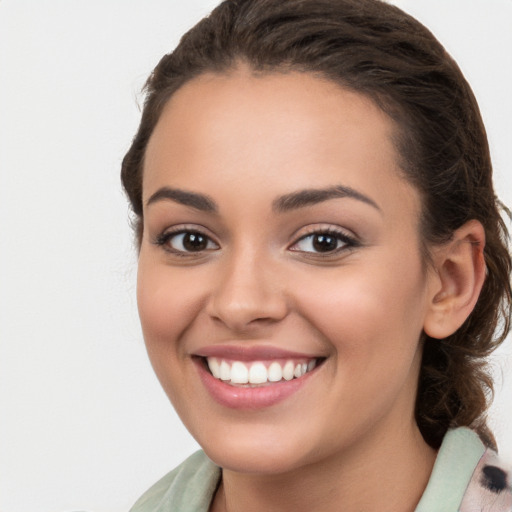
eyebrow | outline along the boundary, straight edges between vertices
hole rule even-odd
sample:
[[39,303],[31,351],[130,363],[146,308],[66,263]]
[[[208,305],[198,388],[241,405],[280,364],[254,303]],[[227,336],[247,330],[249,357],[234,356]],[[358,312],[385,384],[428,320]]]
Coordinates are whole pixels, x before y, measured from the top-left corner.
[[[322,189],[305,189],[281,196],[274,200],[272,204],[272,210],[278,213],[283,213],[320,203],[331,199],[340,198],[350,198],[355,199],[371,206],[380,211],[381,210],[375,201],[363,194],[349,187],[339,185]],[[178,203],[204,212],[217,213],[218,207],[214,200],[206,195],[194,192],[168,187],[162,187],[149,197],[145,206],[164,200],[170,200]]]
[[200,211],[215,213],[219,210],[216,204],[212,199],[205,195],[193,192],[167,187],[162,187],[153,194],[151,196],[146,202],[146,206],[148,206],[159,201],[166,200],[170,200],[186,206],[191,207]]
[[351,198],[362,202],[371,206],[380,211],[381,210],[377,203],[365,195],[349,187],[339,185],[322,189],[305,189],[282,196],[273,201],[273,210],[280,213],[284,213],[293,210],[298,209],[332,199],[339,198]]

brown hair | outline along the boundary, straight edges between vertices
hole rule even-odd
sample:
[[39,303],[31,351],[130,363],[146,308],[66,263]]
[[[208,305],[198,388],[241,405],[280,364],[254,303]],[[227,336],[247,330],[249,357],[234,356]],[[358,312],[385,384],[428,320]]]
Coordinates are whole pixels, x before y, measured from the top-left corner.
[[455,230],[472,218],[484,224],[486,237],[485,256],[487,276],[476,307],[460,329],[446,339],[436,340],[424,336],[424,351],[416,404],[416,420],[425,439],[432,447],[438,447],[447,429],[456,426],[472,426],[487,444],[494,446],[493,437],[486,425],[485,414],[493,389],[485,359],[504,339],[509,329],[511,315],[510,254],[507,248],[508,235],[492,186],[492,168],[486,134],[475,98],[459,68],[432,34],[417,21],[397,8],[378,0],[226,0],[184,36],[175,50],[161,59],[146,83],[146,97],[140,127],[122,163],[122,181],[135,215],[135,226],[139,243],[142,235],[142,176],[145,148],[164,106],[173,93],[186,82],[205,72],[227,72],[243,60],[256,72],[285,72],[291,70],[317,74],[372,98],[395,122],[397,129],[396,144],[404,177],[416,186],[422,195],[422,231],[425,253],[428,259],[428,246],[448,241]]

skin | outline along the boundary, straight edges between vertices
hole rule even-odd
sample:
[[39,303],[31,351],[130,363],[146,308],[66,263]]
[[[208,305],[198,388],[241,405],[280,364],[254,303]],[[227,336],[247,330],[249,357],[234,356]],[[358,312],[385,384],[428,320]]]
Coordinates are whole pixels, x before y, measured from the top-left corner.
[[[432,329],[444,336],[441,319],[454,316],[438,313],[446,285],[456,273],[427,269],[420,251],[419,217],[421,206],[418,191],[401,177],[392,140],[394,125],[379,108],[363,96],[305,73],[255,75],[242,66],[226,75],[205,74],[185,84],[168,102],[152,135],[146,153],[143,182],[144,226],[138,273],[138,306],[148,353],[159,380],[187,428],[214,462],[223,468],[223,477],[211,511],[392,510],[396,512],[414,510],[428,480],[436,454],[422,439],[414,419],[414,405],[421,354],[421,332]],[[302,389],[278,404],[258,410],[234,410],[215,402],[202,384],[192,355],[203,348],[213,344],[279,347],[326,359]],[[305,189],[321,189],[342,185],[362,194],[371,201],[339,196],[280,213],[273,208],[276,198]],[[168,198],[147,201],[164,186],[208,196],[216,204],[217,212],[204,211]],[[205,251],[185,252],[178,234],[159,245],[162,234],[173,228],[199,231],[210,239]],[[328,253],[315,252],[310,234],[337,231],[355,240],[353,245],[340,241],[336,250]],[[472,258],[471,243],[458,250]]]

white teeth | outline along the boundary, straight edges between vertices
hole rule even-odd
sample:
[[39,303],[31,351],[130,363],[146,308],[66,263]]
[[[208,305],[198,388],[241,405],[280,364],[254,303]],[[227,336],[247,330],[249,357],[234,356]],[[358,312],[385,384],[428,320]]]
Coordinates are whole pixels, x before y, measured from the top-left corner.
[[284,380],[289,381],[295,378],[299,378],[312,370],[316,367],[316,360],[312,360],[308,362],[296,362],[289,360],[283,365],[280,361],[274,361],[267,366],[262,362],[246,363],[239,361],[228,362],[214,357],[206,358],[208,367],[212,375],[216,378],[234,385],[242,385],[246,384],[255,385],[278,382]]
[[211,372],[214,377],[219,379],[221,375],[220,372],[220,366],[218,360],[215,358],[208,358],[207,362],[209,368]]
[[235,384],[244,384],[248,383],[249,379],[249,372],[246,365],[241,362],[237,362],[232,363],[231,370],[231,382]]
[[294,365],[292,361],[288,361],[285,365],[283,369],[283,378],[288,381],[293,379],[294,369]]
[[251,366],[249,373],[249,382],[252,384],[259,384],[267,382],[268,378],[268,373],[266,368],[263,363],[256,363]]
[[231,379],[231,369],[230,365],[226,362],[222,361],[220,365],[220,379],[226,381],[230,381]]
[[281,380],[282,380],[283,375],[282,374],[282,369],[281,365],[277,362],[272,362],[274,363],[271,363],[268,369],[268,381],[271,382],[277,382]]

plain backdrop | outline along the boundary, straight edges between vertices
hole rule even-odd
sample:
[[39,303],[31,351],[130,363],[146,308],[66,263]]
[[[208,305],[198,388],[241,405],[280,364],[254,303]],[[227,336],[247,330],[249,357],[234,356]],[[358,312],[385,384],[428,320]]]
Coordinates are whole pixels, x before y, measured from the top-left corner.
[[[197,448],[168,403],[148,363],[138,322],[135,300],[136,257],[128,221],[128,207],[119,183],[120,162],[138,125],[141,85],[160,57],[175,46],[180,35],[216,5],[215,0],[0,0],[0,512],[125,511],[146,488]],[[512,0],[395,0],[429,27],[458,61],[476,93],[487,126],[494,159],[497,191],[507,204],[512,205],[512,102],[510,92],[512,73]],[[505,457],[512,461],[512,350],[510,341],[492,358],[498,383],[491,419]]]

